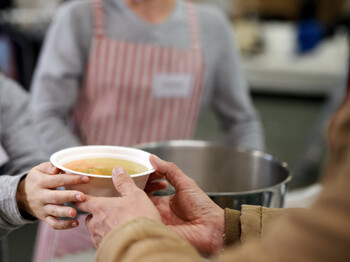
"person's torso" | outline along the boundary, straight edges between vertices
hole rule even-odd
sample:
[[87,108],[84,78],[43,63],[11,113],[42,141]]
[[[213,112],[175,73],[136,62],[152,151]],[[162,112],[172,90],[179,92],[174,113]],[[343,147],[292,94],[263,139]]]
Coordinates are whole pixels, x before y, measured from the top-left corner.
[[[185,1],[181,0],[176,0],[175,9],[168,19],[159,25],[152,25],[144,21],[130,10],[127,9],[121,0],[102,0],[105,7],[106,29],[106,35],[113,39],[171,48],[189,48],[191,43],[190,35],[185,7]],[[233,50],[228,51],[231,47],[232,42],[227,42],[227,20],[219,10],[211,5],[207,4],[198,4],[196,3],[194,7],[196,12],[199,24],[203,51],[203,57],[205,64],[203,98],[201,108],[207,106],[213,94],[217,77],[217,68],[225,54],[230,55]],[[82,40],[78,48],[82,50],[83,57],[82,60],[87,63],[94,33],[93,30],[93,12],[91,6],[91,1],[81,0],[77,0],[72,2],[67,2],[65,12],[67,17],[74,17],[79,22],[71,25]],[[86,78],[83,72],[82,79]]]
[[[158,31],[163,26],[174,24],[171,20],[175,18],[177,12],[184,13],[184,19],[190,41],[189,47],[165,47],[159,44],[151,44],[147,41],[119,39],[109,36],[107,31],[106,6],[100,1],[93,1],[94,35],[87,66],[85,82],[80,94],[77,106],[74,114],[81,139],[87,144],[106,144],[131,145],[143,142],[176,139],[184,139],[191,138],[197,118],[201,101],[204,70],[204,63],[202,53],[199,24],[193,4],[187,4],[182,8],[179,1],[173,13],[163,24],[155,26],[142,21],[129,10],[124,10],[124,15],[128,16],[130,21],[139,25],[139,29],[143,28]],[[140,33],[141,40],[144,34]],[[120,30],[125,29],[121,25]],[[126,28],[132,32],[132,28]]]

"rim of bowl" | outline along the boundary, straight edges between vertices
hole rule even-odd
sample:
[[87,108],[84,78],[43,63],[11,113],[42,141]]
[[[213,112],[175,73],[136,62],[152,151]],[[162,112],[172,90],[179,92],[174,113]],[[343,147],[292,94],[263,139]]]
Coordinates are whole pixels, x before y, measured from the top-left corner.
[[[84,148],[88,149],[91,148],[99,148],[104,149],[102,148],[118,149],[141,152],[148,156],[148,159],[151,154],[148,152],[144,150],[136,148],[130,147],[115,146],[95,145],[90,145],[86,146],[79,146],[67,148],[58,151],[54,153],[50,156],[50,161],[53,165],[61,170],[65,171],[66,173],[75,174],[92,177],[103,178],[112,178],[112,176],[101,175],[91,174],[81,172],[72,170],[63,166],[58,163],[56,158],[61,154],[67,152]],[[139,177],[150,174],[156,171],[155,170],[151,165],[149,165],[153,168],[146,167],[148,170],[144,172],[131,175],[129,176],[134,177]],[[143,164],[135,160],[131,160],[137,162],[140,164]]]

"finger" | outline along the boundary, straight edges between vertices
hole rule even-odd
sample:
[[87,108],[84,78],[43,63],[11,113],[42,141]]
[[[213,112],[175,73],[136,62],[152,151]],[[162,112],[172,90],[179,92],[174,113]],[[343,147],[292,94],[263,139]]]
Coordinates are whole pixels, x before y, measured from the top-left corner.
[[89,213],[94,213],[94,207],[96,206],[96,202],[95,199],[97,198],[92,196],[86,195],[86,200],[83,202],[73,204],[81,211]]
[[120,194],[122,196],[128,195],[136,186],[130,175],[129,175],[127,171],[120,167],[116,167],[113,169],[112,176],[113,182],[116,189]]
[[173,163],[162,160],[158,157],[155,155],[151,155],[150,157],[150,161],[152,165],[159,173],[164,174],[166,178],[172,186],[174,186],[175,190],[183,190],[193,186],[195,183],[193,180],[186,175]]
[[164,175],[156,171],[150,175],[148,181],[158,180],[160,179],[164,179]]
[[69,229],[77,227],[79,224],[78,220],[74,219],[75,220],[60,220],[55,217],[51,216],[49,216],[45,218],[46,223],[51,227],[57,230]]
[[165,189],[168,187],[168,182],[163,180],[164,181],[156,181],[151,183],[147,183],[147,185],[145,187],[144,191],[147,193],[153,192]]
[[68,217],[72,218],[76,217],[77,213],[77,212],[74,208],[66,206],[49,204],[44,206],[44,208],[47,213],[48,214],[55,217]]
[[48,188],[54,188],[80,184],[87,183],[91,180],[88,176],[84,176],[69,174],[58,174],[54,176],[46,176],[44,180],[43,178],[42,185],[43,187]]
[[34,168],[41,172],[48,174],[58,174],[60,171],[60,169],[59,169],[53,165],[49,162],[46,162],[41,164]]
[[[158,180],[162,180],[165,181],[160,183],[160,188],[158,189],[153,190],[153,191],[165,189],[163,188],[168,186],[168,182],[164,179],[164,175],[159,173],[159,172],[156,171],[149,176],[149,177],[146,185],[144,191],[152,191],[152,189],[147,185],[160,181]],[[151,186],[154,187],[154,185]]]
[[45,201],[49,204],[62,204],[68,202],[82,202],[86,200],[86,195],[83,193],[78,191],[70,190],[46,190],[49,191],[47,198],[45,198]]

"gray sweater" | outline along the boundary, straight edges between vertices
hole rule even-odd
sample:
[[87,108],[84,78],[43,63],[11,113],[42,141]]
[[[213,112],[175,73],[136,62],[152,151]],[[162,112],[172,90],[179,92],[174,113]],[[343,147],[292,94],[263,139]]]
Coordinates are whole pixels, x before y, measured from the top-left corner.
[[28,94],[17,85],[0,74],[0,151],[1,149],[0,158],[0,238],[10,231],[30,222],[22,217],[18,209],[15,196],[16,196],[17,187],[20,180],[26,173],[31,168],[41,162],[47,161],[40,152],[39,142],[37,141],[38,136],[34,134],[33,128],[30,124],[30,118],[28,108]]
[[[81,144],[80,140],[69,130],[67,122],[77,99],[85,74],[86,65],[93,35],[93,22],[91,1],[81,0],[75,0],[62,5],[57,14],[48,33],[41,55],[32,86],[32,105],[34,121],[45,143],[45,150],[50,154],[60,149]],[[242,146],[257,149],[264,149],[261,125],[251,102],[246,82],[240,66],[240,60],[227,18],[218,10],[207,5],[195,5],[201,30],[201,35],[205,64],[204,86],[201,106],[202,110],[209,105],[214,109],[219,120],[223,135],[222,139],[225,144]],[[120,0],[103,0],[106,19],[106,30],[109,37],[127,41],[179,48],[189,48],[190,40],[188,21],[183,0],[177,0],[175,9],[170,17],[160,25],[153,25],[144,21],[135,14]]]

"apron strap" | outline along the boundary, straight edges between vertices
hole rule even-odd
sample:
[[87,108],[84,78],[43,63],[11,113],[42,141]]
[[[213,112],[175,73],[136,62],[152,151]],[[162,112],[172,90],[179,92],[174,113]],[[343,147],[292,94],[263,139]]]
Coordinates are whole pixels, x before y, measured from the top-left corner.
[[197,49],[201,49],[202,45],[199,22],[196,10],[195,11],[195,6],[193,3],[186,1],[185,4],[186,9],[188,17],[190,31],[191,45],[193,48]]
[[100,37],[104,37],[105,35],[105,18],[102,0],[92,0],[92,4],[94,27],[94,32],[95,36]]

